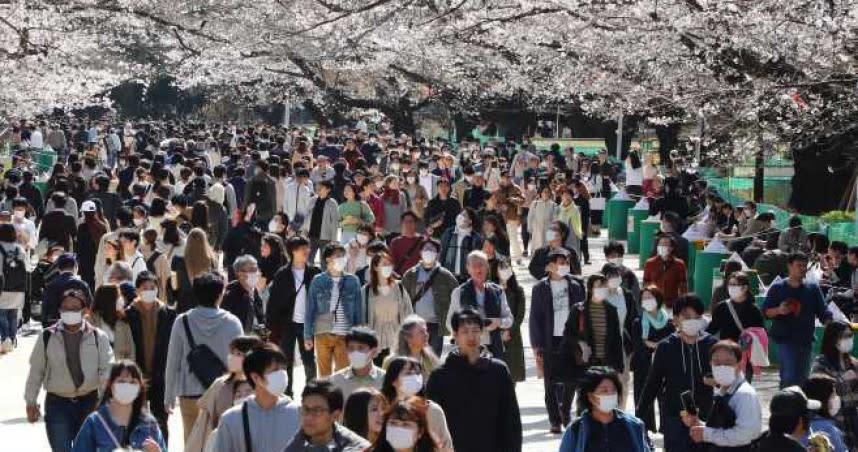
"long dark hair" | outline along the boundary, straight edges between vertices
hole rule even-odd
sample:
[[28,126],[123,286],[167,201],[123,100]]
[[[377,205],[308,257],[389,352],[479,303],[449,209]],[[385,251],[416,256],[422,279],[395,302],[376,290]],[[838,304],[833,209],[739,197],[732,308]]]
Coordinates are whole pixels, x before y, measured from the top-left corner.
[[630,162],[631,166],[633,169],[637,169],[641,167],[642,166],[640,157],[637,151],[635,150],[631,150],[628,155]]
[[133,361],[125,359],[116,362],[112,365],[103,396],[99,405],[105,405],[111,401],[113,396],[112,391],[112,386],[116,379],[120,377],[123,372],[128,372],[133,379],[137,381],[140,386],[139,394],[132,404],[132,411],[128,427],[126,429],[122,444],[124,446],[129,444],[130,435],[142,420],[146,403],[146,386],[143,379],[143,375],[137,364]]
[[190,221],[192,228],[200,228],[206,231],[209,231],[209,209],[207,203],[204,201],[198,201],[194,203],[192,210],[191,221]]
[[112,328],[114,328],[118,319],[116,308],[116,302],[120,295],[118,286],[113,284],[105,284],[96,289],[94,296],[94,310],[102,319],[102,320]]
[[390,419],[398,419],[416,422],[421,434],[414,446],[413,450],[416,452],[434,452],[436,448],[428,429],[427,413],[428,403],[424,398],[415,396],[407,399],[392,403],[392,405],[385,415],[383,425],[378,437],[372,449],[375,452],[396,452],[386,439],[386,434],[387,424]]
[[366,387],[358,389],[350,395],[345,404],[343,411],[343,424],[348,428],[364,438],[369,439],[370,434],[369,430],[368,415],[369,404],[374,400],[384,401],[384,397],[377,389],[370,387]]
[[[385,258],[390,261],[392,266],[394,261],[391,255],[386,251],[381,251],[373,256],[370,266],[370,275],[369,286],[375,295],[378,295],[379,279],[378,271],[379,265],[382,259]],[[391,274],[391,285],[395,284],[395,278]]]
[[593,289],[595,282],[601,282],[602,286],[604,286],[608,283],[606,277],[600,274],[594,274],[587,278],[586,285],[586,300],[588,304],[592,301]]
[[[843,337],[843,333],[847,331],[852,333],[852,326],[842,321],[832,321],[825,327],[820,350],[821,354],[825,357],[829,365],[839,370],[853,369],[855,367],[852,363],[849,353],[844,354],[839,351],[837,347],[839,340]],[[847,357],[843,360],[846,368],[841,369],[841,359],[844,355]]]
[[586,410],[592,411],[592,407],[588,397],[591,393],[595,392],[596,388],[605,380],[610,380],[614,385],[618,394],[622,394],[623,388],[622,383],[616,371],[608,367],[595,366],[588,369],[582,379],[581,385],[579,389],[577,400],[577,412],[579,416]]
[[[421,362],[414,358],[405,356],[398,356],[391,358],[382,383],[381,392],[391,404],[397,399],[397,390],[394,384],[407,365],[417,370],[422,376],[423,368]],[[422,390],[416,394],[422,396],[425,391]]]

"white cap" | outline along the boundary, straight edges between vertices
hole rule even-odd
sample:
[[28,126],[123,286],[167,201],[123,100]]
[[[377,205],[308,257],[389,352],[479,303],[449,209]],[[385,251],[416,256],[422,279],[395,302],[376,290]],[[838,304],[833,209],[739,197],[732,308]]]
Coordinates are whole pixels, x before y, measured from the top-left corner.
[[82,203],[81,208],[81,212],[95,212],[97,211],[97,207],[95,203],[91,200],[87,200]]

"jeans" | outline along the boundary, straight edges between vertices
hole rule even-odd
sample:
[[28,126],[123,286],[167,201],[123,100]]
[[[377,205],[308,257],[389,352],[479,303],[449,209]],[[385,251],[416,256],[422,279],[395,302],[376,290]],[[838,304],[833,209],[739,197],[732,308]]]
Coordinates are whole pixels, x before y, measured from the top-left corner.
[[441,331],[439,323],[427,323],[427,328],[429,336],[428,342],[434,353],[439,357],[441,356],[443,349],[443,337],[440,333]]
[[0,309],[0,341],[8,339],[15,341],[18,324],[18,316],[17,309]]
[[316,364],[313,350],[306,350],[303,341],[303,323],[298,323],[288,322],[283,327],[281,343],[281,348],[286,357],[286,369],[288,376],[288,381],[286,393],[291,396],[292,394],[293,372],[295,360],[295,352],[296,342],[299,351],[305,374],[305,381],[308,382],[316,378]]
[[73,441],[83,423],[88,415],[95,409],[98,398],[97,390],[89,394],[75,399],[64,398],[50,393],[45,396],[45,410],[44,420],[49,443],[53,452],[67,452],[71,451]]
[[310,239],[311,246],[309,258],[309,263],[314,263],[317,251],[321,251],[320,253],[319,260],[320,264],[318,265],[322,268],[327,268],[323,259],[322,260],[321,252],[323,252],[325,247],[331,242],[327,240],[322,240],[314,238]]
[[339,243],[340,243],[344,246],[345,246],[353,239],[357,236],[357,231],[350,231],[342,230],[340,236],[340,238]]
[[779,387],[782,389],[786,387],[797,385],[802,385],[808,377],[810,368],[812,348],[812,344],[795,344],[777,343],[777,349],[779,364],[780,382]]
[[329,333],[315,335],[314,347],[316,352],[318,367],[318,373],[319,377],[328,377],[335,371],[345,368],[349,365],[348,356],[345,340],[345,336],[336,335]]

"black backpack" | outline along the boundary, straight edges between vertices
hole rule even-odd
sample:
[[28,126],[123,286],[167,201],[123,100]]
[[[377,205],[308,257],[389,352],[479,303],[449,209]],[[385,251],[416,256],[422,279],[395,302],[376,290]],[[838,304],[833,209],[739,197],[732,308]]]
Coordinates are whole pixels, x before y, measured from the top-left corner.
[[0,280],[0,288],[2,288],[2,292],[26,292],[27,288],[28,276],[23,254],[17,246],[13,252],[8,252],[0,245],[0,265],[2,265],[2,280]]
[[191,374],[195,376],[205,389],[208,389],[215,380],[226,372],[227,368],[219,357],[215,353],[212,349],[205,344],[197,344],[191,335],[187,314],[182,319],[188,345],[192,349],[187,356],[187,360]]

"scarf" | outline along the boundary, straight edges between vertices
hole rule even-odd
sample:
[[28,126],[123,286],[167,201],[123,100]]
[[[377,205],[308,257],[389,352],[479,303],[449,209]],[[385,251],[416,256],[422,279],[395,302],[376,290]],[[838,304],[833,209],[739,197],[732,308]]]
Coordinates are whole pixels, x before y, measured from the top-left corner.
[[399,190],[395,190],[390,188],[384,188],[382,199],[390,201],[394,205],[398,205],[400,200],[400,194]]
[[649,313],[645,311],[641,321],[642,331],[642,337],[645,341],[648,337],[650,328],[651,325],[655,329],[663,329],[669,320],[667,313],[664,308],[660,308],[656,318],[653,318]]

